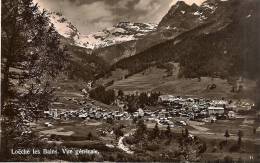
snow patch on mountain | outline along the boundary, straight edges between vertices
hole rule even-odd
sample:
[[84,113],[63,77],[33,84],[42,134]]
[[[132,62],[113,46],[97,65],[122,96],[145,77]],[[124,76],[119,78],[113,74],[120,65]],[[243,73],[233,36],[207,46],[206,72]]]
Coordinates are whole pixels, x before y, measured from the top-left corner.
[[209,10],[211,14],[215,12],[217,8],[217,4],[213,3],[208,3],[207,1],[203,3],[202,2],[201,8],[205,10]]
[[245,17],[248,18],[249,18],[253,15],[250,14]]
[[157,28],[157,24],[141,23],[120,22],[120,23],[112,27],[105,29],[102,31],[93,34],[87,35],[80,35],[79,39],[76,39],[74,43],[78,46],[94,49],[109,46],[120,43],[139,39],[139,38],[144,36],[150,32],[155,31]]
[[198,16],[198,15],[202,14],[198,11],[197,11],[193,13],[195,14],[194,15]]

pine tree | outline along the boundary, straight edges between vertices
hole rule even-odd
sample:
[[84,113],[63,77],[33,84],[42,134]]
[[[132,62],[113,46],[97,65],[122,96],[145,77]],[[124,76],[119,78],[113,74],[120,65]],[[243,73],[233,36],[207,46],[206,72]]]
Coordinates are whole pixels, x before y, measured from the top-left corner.
[[144,106],[148,104],[149,100],[147,93],[143,92],[142,92],[139,97],[138,100],[139,105]]
[[145,124],[144,125],[144,121],[145,120],[141,119],[137,122],[137,129],[135,133],[135,138],[139,140],[142,140],[140,139],[144,138],[147,128]]
[[158,128],[158,123],[156,123],[154,128],[152,132],[152,138],[154,139],[159,137],[160,133],[159,126]]
[[89,132],[87,136],[88,141],[89,140],[92,140],[93,139],[93,135],[92,132]]
[[242,138],[244,134],[243,133],[241,130],[239,130],[237,136],[238,134],[238,145],[241,145],[242,141]]
[[186,127],[185,129],[185,137],[188,137],[189,135],[189,131]]
[[122,90],[118,90],[118,94],[117,97],[121,99],[124,97],[124,92]]
[[255,126],[253,129],[253,133],[255,136],[257,129]]
[[168,125],[166,131],[166,135],[169,139],[170,138],[172,133],[171,134],[171,130],[170,125]]
[[[66,57],[64,50],[61,46],[58,33],[55,30],[53,25],[51,25],[45,11],[41,12],[37,5],[33,4],[32,0],[18,0],[14,1],[10,0],[2,0],[2,29],[1,33],[2,37],[2,60],[1,64],[2,74],[2,86],[1,93],[2,107],[9,105],[15,101],[28,101],[23,98],[32,96],[26,96],[27,93],[33,94],[37,94],[37,97],[32,98],[40,98],[44,93],[44,95],[53,93],[49,88],[49,84],[48,80],[51,81],[51,78],[55,77],[62,68]],[[23,103],[24,107],[31,108],[45,103],[47,101],[39,101],[39,99],[28,99],[33,100],[39,104],[32,104],[36,106],[27,106],[28,103]],[[19,100],[22,96],[23,100]]]
[[[1,48],[1,71],[2,75],[1,82],[1,110],[3,114],[7,128],[3,128],[2,134],[5,138],[5,147],[8,148],[8,139],[12,139],[22,135],[20,135],[24,128],[22,119],[20,115],[21,110],[24,110],[29,117],[37,119],[41,111],[42,111],[48,108],[53,99],[53,90],[50,83],[63,67],[67,57],[66,53],[64,51],[65,47],[62,47],[59,40],[59,34],[55,31],[54,26],[50,24],[49,19],[45,11],[40,11],[37,5],[33,3],[33,0],[2,0],[2,15]],[[9,122],[14,123],[12,126]],[[13,136],[9,136],[11,132]]]
[[130,97],[128,100],[127,106],[128,110],[126,110],[130,113],[133,113],[137,111],[137,106],[135,98]]
[[226,144],[227,142],[227,138],[230,137],[229,131],[227,130],[226,129],[224,137],[225,135],[226,138]]

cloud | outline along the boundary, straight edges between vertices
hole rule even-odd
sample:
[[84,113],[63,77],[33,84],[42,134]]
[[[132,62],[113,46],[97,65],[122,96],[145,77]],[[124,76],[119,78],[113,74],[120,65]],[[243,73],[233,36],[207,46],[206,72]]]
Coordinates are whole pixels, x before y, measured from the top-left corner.
[[[39,3],[40,7],[55,12],[61,12],[72,24],[76,26],[79,31],[84,34],[87,34],[99,31],[105,28],[110,27],[116,24],[120,21],[145,22],[155,23],[159,23],[162,18],[168,11],[173,4],[177,2],[177,0],[34,0],[35,2]],[[198,4],[205,0],[185,0],[186,3],[191,4],[195,2]]]
[[139,3],[137,3],[134,7],[135,10],[150,10],[154,8],[156,3],[156,5],[158,5],[155,0],[140,0]]
[[96,31],[102,30],[105,27],[114,25],[113,24],[113,15],[111,10],[109,6],[103,1],[98,1],[88,4],[87,3],[83,4],[78,0],[74,1],[64,0],[59,0],[58,2],[51,0],[37,0],[40,6],[41,7],[45,8],[50,11],[56,12],[60,12],[73,24],[74,24],[81,33],[86,34]]
[[120,0],[122,1],[118,1],[118,5],[117,6],[118,8],[127,9],[129,4],[134,1],[132,0]]
[[[76,8],[77,10],[72,11],[74,10],[65,11],[64,15],[70,15],[68,18],[72,23],[79,24],[78,27],[79,30],[83,32],[86,31],[93,31],[98,29],[99,30],[107,26],[112,26],[113,24],[113,16],[112,12],[108,6],[103,2],[95,2],[90,4],[85,4],[80,6]],[[85,26],[81,26],[81,25],[83,22]]]
[[170,7],[169,6],[169,2],[170,4],[171,0],[140,0],[139,3],[136,4],[134,8],[136,10],[143,11],[143,13],[137,17],[137,21],[142,22],[148,22],[155,23],[159,23],[159,22],[162,18],[168,11]]

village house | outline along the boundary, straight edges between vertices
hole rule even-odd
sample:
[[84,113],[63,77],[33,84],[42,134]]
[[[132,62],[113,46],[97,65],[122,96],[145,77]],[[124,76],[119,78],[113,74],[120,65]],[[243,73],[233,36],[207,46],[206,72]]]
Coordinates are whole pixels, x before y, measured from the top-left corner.
[[50,117],[56,119],[58,118],[58,109],[54,109],[52,108],[48,111],[44,111],[45,116]]
[[219,107],[211,106],[209,107],[208,108],[208,113],[209,115],[220,114],[218,115],[224,114],[224,110],[226,110],[222,107]]
[[253,101],[246,99],[242,99],[238,102],[237,106],[238,104],[237,109],[238,110],[251,110],[255,105]]
[[173,102],[175,98],[174,97],[173,95],[162,95],[158,97],[158,102]]
[[224,108],[229,104],[228,101],[224,100],[213,100],[211,103],[211,105],[218,107],[224,107]]

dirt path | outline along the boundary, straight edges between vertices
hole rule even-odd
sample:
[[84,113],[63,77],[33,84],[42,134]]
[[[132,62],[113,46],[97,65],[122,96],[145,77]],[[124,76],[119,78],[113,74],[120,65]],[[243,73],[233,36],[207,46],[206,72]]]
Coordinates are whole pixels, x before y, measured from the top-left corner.
[[133,134],[135,130],[134,129],[132,130],[131,131],[127,133],[123,136],[119,138],[118,147],[120,149],[129,154],[133,154],[134,152],[135,151],[131,151],[128,147],[124,145],[123,140],[124,138],[129,136]]

